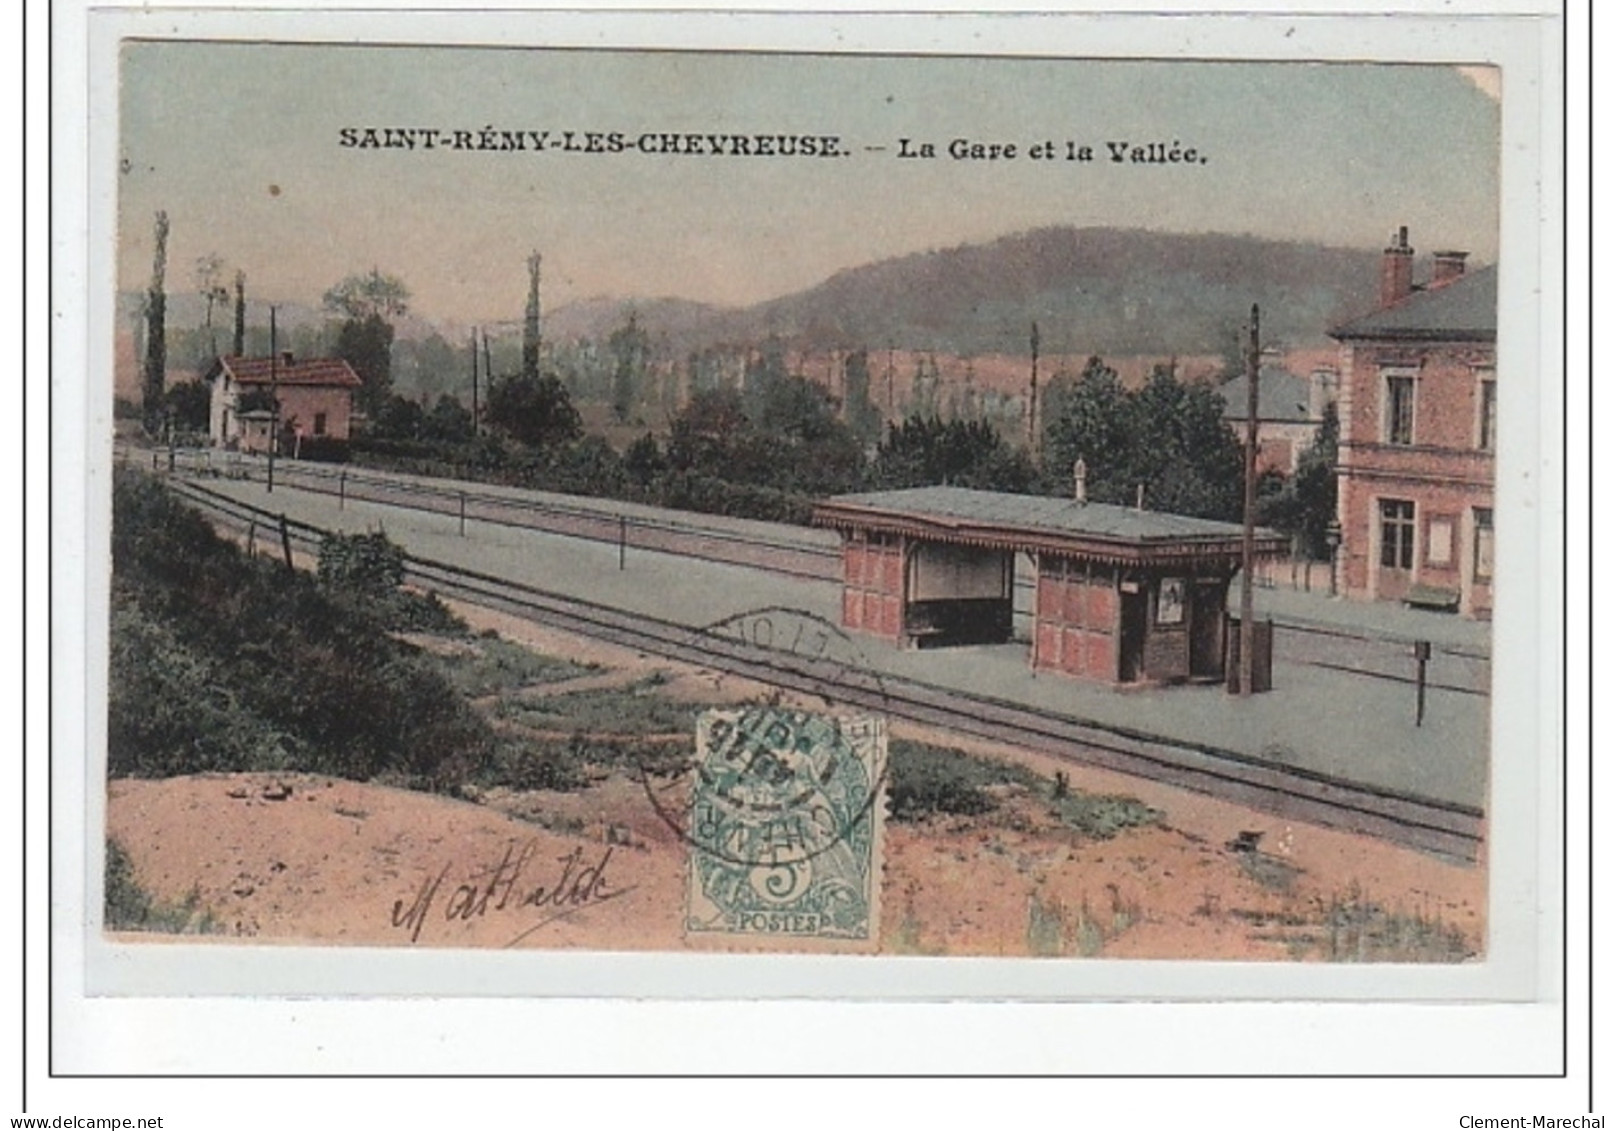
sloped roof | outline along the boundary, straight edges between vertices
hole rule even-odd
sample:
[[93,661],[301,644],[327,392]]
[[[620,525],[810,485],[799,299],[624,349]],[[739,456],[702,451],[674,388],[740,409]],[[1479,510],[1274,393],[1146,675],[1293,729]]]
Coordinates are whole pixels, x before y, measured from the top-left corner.
[[[1277,422],[1315,422],[1310,411],[1311,383],[1308,378],[1299,377],[1282,368],[1274,366],[1261,368],[1258,389],[1258,420]],[[1248,382],[1242,374],[1222,385],[1218,390],[1225,399],[1224,420],[1246,420]]]
[[209,373],[209,381],[222,372],[241,385],[266,385],[270,384],[360,388],[363,383],[346,360],[338,358],[285,359],[229,357],[219,357]]
[[[1081,553],[1101,545],[1141,552],[1155,546],[1183,548],[1190,545],[1218,555],[1236,551],[1243,529],[1237,524],[1092,502],[1079,504],[1074,499],[976,490],[947,486],[933,486],[842,495],[826,499],[815,508],[815,523],[845,528],[900,529],[920,537],[988,546],[1030,547]],[[1267,553],[1282,549],[1288,542],[1271,530],[1258,530],[1260,552]]]
[[1417,290],[1401,301],[1335,327],[1328,332],[1338,340],[1380,339],[1392,340],[1495,341],[1497,320],[1496,269],[1495,265],[1470,272],[1452,282],[1434,289]]

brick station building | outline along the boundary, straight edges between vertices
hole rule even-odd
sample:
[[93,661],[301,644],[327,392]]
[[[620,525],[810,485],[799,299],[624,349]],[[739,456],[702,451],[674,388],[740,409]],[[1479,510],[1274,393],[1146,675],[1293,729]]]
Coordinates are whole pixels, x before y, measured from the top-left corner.
[[1329,331],[1340,342],[1341,366],[1338,519],[1343,534],[1339,560],[1343,592],[1357,599],[1395,601],[1488,618],[1492,605],[1493,513],[1497,404],[1495,362],[1497,299],[1495,266],[1466,273],[1464,252],[1436,252],[1433,276],[1422,287],[1413,284],[1413,250],[1402,227],[1384,252],[1379,309]]
[[[834,496],[815,507],[814,522],[841,531],[844,569],[842,624],[909,648],[1008,642],[1013,633],[1015,554],[1028,553],[1036,571],[1030,663],[1035,668],[1117,685],[1223,680],[1227,674],[1228,633],[1227,592],[1241,560],[1241,527],[1232,524],[1071,499],[936,487]],[[1259,556],[1279,556],[1287,550],[1287,538],[1261,529],[1256,544]]]

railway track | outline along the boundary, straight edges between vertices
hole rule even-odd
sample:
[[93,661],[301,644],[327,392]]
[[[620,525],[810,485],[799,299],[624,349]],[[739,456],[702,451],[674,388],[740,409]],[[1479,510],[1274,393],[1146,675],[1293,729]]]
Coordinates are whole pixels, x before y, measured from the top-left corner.
[[[405,565],[410,582],[443,595],[609,643],[926,725],[1026,748],[1077,764],[1094,766],[1203,793],[1282,817],[1369,835],[1450,859],[1471,862],[1478,858],[1484,834],[1484,813],[1478,808],[1376,787],[1293,766],[1276,765],[1236,751],[1195,744],[1064,715],[764,645],[740,635],[703,629],[626,611],[411,555]],[[190,483],[178,482],[180,493],[236,528],[284,529],[288,542],[315,549],[324,532]]]
[[[801,580],[840,583],[843,567],[839,550],[802,541],[648,514],[622,512],[581,499],[573,503],[433,483],[341,467],[285,461],[277,465],[276,479],[284,485],[318,494],[458,518],[463,529],[470,522],[531,530],[749,568]],[[1411,639],[1382,638],[1282,617],[1276,622],[1283,632],[1276,640],[1284,662],[1414,687]],[[1484,698],[1490,694],[1490,656],[1470,649],[1438,644],[1433,650],[1437,665],[1426,685],[1431,689]],[[175,470],[256,480],[264,468],[241,457],[213,459],[211,452],[176,452]],[[1023,624],[1030,619],[1034,584],[1029,577],[1016,578],[1015,614]],[[1331,647],[1352,652],[1351,662],[1344,663],[1325,655]]]

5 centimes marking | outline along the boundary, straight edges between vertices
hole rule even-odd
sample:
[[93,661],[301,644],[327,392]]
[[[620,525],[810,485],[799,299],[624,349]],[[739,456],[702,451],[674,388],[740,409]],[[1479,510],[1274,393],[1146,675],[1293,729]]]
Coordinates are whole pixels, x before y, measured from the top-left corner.
[[698,718],[693,755],[675,774],[647,766],[644,780],[651,803],[688,846],[685,927],[687,937],[766,943],[769,938],[872,946],[877,939],[886,759],[885,692],[878,675],[846,633],[823,618],[803,610],[771,607],[724,619],[697,634],[712,668],[773,686],[765,701],[711,709]]

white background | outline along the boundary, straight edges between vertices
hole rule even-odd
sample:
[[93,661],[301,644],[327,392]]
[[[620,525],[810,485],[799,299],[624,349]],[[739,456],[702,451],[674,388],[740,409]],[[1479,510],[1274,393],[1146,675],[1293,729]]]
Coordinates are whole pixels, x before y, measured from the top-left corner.
[[[28,983],[6,980],[9,1000],[25,989],[28,1021],[8,1028],[27,1045],[29,1114],[167,1115],[165,1126],[417,1126],[490,1117],[520,1125],[562,1121],[739,1120],[785,1125],[880,1118],[954,1126],[1011,1120],[1137,1121],[1140,1126],[1458,1126],[1459,1115],[1579,1114],[1587,1105],[1588,770],[1587,629],[1568,625],[1571,661],[1564,729],[1569,810],[1568,1046],[1561,1051],[1556,942],[1538,967],[1538,1002],[1521,1004],[1090,1004],[596,1001],[523,999],[519,971],[490,971],[484,990],[514,997],[450,1000],[85,999],[82,995],[81,845],[58,830],[55,1049],[47,1047],[47,781],[53,676],[58,744],[83,726],[84,469],[70,449],[85,436],[83,270],[85,4],[30,4],[28,33],[27,394],[27,794]],[[1586,26],[1571,25],[1568,115],[1569,270],[1567,500],[1557,499],[1557,406],[1550,396],[1539,508],[1568,511],[1568,593],[1587,595],[1590,360],[1586,352],[1587,212]],[[1105,1080],[904,1084],[840,1081],[627,1082],[46,1079],[47,1061],[108,1073],[1002,1073],[1556,1073],[1564,1052],[1572,1079]],[[1549,328],[1558,312],[1559,105],[1551,96],[1542,103],[1542,285]],[[1530,726],[1552,739],[1560,724],[1556,646],[1548,646],[1525,694]],[[1559,578],[1551,575],[1524,620],[1552,644]],[[1555,939],[1558,892],[1549,887],[1524,917]],[[1284,28],[1260,22],[1245,33],[1263,54],[1284,55]],[[46,12],[54,14],[57,116],[48,119]],[[1429,34],[1430,23],[1417,18],[1380,26],[1405,46]],[[1173,24],[1181,50],[1205,50],[1207,27]],[[982,29],[942,27],[937,41],[965,51]],[[1559,367],[1555,333],[1545,334],[1539,363],[1545,378]],[[1530,550],[1549,574],[1557,562],[1552,536]],[[1558,837],[1544,836],[1537,862],[1551,876]],[[1552,89],[1558,52],[1550,28],[1545,75]],[[17,932],[6,932],[8,970],[18,971]],[[1463,4],[1465,12],[1521,10],[1522,4]],[[20,1104],[21,1066],[0,1089]],[[54,203],[55,251],[47,245],[46,202]],[[738,24],[705,23],[701,42]],[[5,913],[16,915],[23,892],[14,885]],[[1506,652],[1508,625],[1499,624],[1498,654]],[[55,586],[54,621],[44,592]],[[1453,5],[1425,6],[1448,17]]]

